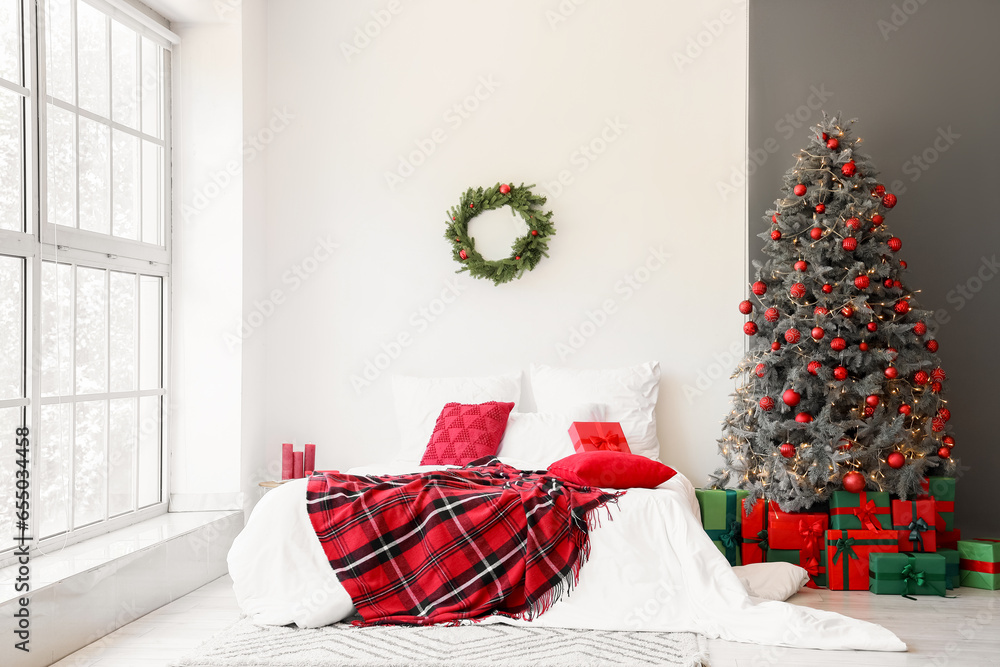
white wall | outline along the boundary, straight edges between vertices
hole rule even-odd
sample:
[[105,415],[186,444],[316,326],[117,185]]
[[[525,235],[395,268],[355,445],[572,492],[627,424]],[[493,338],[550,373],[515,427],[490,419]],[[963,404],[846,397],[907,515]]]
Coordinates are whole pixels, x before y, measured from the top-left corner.
[[[279,127],[261,153],[267,165],[265,282],[244,300],[257,303],[266,323],[249,333],[266,336],[266,442],[268,462],[276,461],[281,441],[318,442],[318,466],[337,469],[388,458],[396,451],[389,373],[474,376],[527,368],[531,361],[580,367],[611,367],[659,359],[663,370],[658,416],[664,458],[700,483],[717,462],[715,441],[728,400],[733,359],[715,360],[743,344],[737,303],[745,292],[743,192],[721,200],[715,184],[744,161],[745,132],[746,16],[741,0],[702,2],[466,2],[282,0],[267,7],[267,117]],[[519,281],[501,287],[459,275],[460,297],[424,329],[419,316],[456,276],[445,234],[445,212],[466,188],[504,181],[549,184],[564,170],[573,178],[560,194],[549,187],[557,232],[549,258]],[[405,182],[390,188],[384,175],[439,127],[446,138]],[[557,348],[608,298],[618,310],[580,349],[562,361]],[[402,332],[413,340],[370,385],[357,392],[350,379]],[[627,294],[620,283],[660,248],[671,257],[638,291]],[[374,16],[392,20],[349,60],[341,50]],[[624,129],[606,131],[613,140],[593,162],[581,157],[579,147],[599,138],[610,122]],[[477,92],[482,98],[464,120],[448,111]],[[691,60],[678,66],[675,57],[700,39],[704,47],[690,50]],[[685,397],[684,386],[693,387],[703,373],[702,394]],[[328,260],[320,238],[339,244]],[[294,270],[316,270],[297,279]]]

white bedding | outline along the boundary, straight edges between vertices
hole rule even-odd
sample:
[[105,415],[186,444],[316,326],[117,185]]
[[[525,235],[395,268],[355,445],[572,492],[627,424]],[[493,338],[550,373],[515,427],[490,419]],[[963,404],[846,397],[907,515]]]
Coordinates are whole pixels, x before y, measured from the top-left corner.
[[[666,631],[692,631],[714,638],[762,644],[809,648],[905,651],[907,646],[886,628],[830,612],[750,597],[728,563],[702,529],[693,487],[680,473],[654,490],[630,489],[611,510],[613,521],[603,514],[600,526],[591,532],[592,553],[574,590],[530,624],[540,626],[588,629]],[[240,608],[257,623],[317,627],[339,621],[355,613],[351,600],[332,572],[310,522],[304,503],[305,480],[295,480],[271,491],[262,498],[228,555],[229,566]],[[356,474],[393,474],[414,471],[414,465],[389,465],[350,470]],[[494,616],[489,622],[527,623]],[[438,469],[429,465],[418,470]]]

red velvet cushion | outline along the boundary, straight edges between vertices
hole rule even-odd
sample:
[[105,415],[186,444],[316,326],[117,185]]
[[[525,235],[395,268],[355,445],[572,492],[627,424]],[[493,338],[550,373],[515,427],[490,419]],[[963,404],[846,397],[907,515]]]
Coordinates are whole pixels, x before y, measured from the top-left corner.
[[513,402],[498,402],[492,401],[480,404],[447,403],[438,418],[430,440],[420,463],[422,465],[464,465],[478,458],[496,455],[506,427],[509,414],[514,406]]
[[548,466],[549,473],[566,481],[580,485],[619,489],[636,488],[655,488],[675,475],[676,471],[661,463],[640,455],[603,451],[592,451],[570,455]]

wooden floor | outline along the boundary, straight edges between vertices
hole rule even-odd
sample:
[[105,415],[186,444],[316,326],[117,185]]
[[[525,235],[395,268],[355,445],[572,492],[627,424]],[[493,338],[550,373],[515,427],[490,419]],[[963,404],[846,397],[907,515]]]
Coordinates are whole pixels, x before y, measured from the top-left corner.
[[[865,592],[847,593],[808,589],[789,600],[794,603],[838,612],[884,625],[901,637],[911,648],[908,653],[833,652],[767,647],[714,640],[710,640],[711,667],[767,667],[841,665],[853,667],[889,667],[917,665],[931,667],[1000,667],[1000,593],[964,588],[956,590],[956,599],[921,597],[914,601],[897,596],[877,596]],[[206,640],[240,618],[230,578],[226,576],[128,625],[57,663],[57,667],[165,667],[191,652]]]

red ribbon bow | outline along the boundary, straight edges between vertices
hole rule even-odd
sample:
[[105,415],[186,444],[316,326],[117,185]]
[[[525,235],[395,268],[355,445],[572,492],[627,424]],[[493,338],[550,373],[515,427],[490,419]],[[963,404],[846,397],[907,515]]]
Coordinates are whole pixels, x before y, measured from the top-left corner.
[[874,500],[869,500],[866,505],[857,507],[854,512],[858,517],[862,525],[863,529],[878,531],[882,531],[882,526],[876,522],[874,517],[876,506]]
[[810,524],[803,520],[799,521],[799,533],[803,539],[803,545],[800,551],[799,563],[810,575],[809,587],[816,587],[813,579],[821,573],[820,560],[820,545],[824,532],[823,522],[817,521]]
[[596,450],[605,451],[620,452],[621,448],[619,442],[620,439],[617,433],[610,433],[603,436],[592,436],[581,441],[593,446]]

